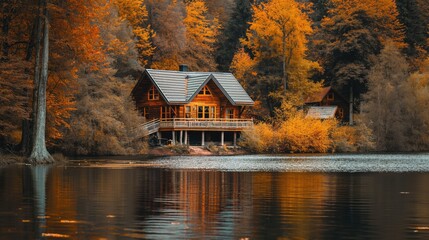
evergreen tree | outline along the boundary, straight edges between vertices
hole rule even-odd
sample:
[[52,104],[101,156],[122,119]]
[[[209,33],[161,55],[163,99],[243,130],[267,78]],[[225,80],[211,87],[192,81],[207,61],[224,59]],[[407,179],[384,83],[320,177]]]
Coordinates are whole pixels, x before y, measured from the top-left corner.
[[339,0],[330,0],[328,7],[328,14],[324,17],[319,33],[318,39],[322,65],[325,70],[322,77],[331,85],[348,93],[350,104],[350,123],[353,124],[353,110],[359,102],[360,94],[366,91],[366,84],[368,72],[371,65],[370,56],[378,54],[386,41],[392,41],[399,47],[404,47],[404,37],[401,24],[398,19],[398,14],[394,0],[364,0],[366,1],[354,0],[347,1]]
[[249,27],[249,23],[252,17],[252,9],[251,7],[253,0],[235,0],[230,18],[223,29],[222,28],[217,42],[216,59],[217,64],[220,71],[229,71],[230,66],[234,55],[240,48],[240,39],[245,37],[246,31]]

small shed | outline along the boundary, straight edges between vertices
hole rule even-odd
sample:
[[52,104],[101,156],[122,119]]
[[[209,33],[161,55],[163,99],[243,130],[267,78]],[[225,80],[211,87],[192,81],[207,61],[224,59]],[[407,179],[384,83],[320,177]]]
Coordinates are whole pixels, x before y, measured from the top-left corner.
[[347,122],[349,119],[349,103],[344,97],[331,87],[324,87],[318,92],[312,95],[306,99],[305,104],[308,110],[307,115],[309,117],[324,119],[334,117],[343,122]]

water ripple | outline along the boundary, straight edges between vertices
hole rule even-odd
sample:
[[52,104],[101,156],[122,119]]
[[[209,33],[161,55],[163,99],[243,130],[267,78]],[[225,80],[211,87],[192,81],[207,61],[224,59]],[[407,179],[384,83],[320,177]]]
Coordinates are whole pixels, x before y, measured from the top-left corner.
[[165,168],[178,169],[212,170],[231,171],[252,171],[275,172],[429,172],[429,154],[423,154],[344,154],[322,155],[255,155],[233,156],[183,156],[165,157],[149,162],[155,166]]

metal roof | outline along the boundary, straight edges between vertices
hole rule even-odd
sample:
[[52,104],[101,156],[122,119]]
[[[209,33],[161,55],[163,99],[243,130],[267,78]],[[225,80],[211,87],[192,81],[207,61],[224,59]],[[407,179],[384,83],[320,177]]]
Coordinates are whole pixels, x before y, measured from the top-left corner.
[[313,106],[309,108],[309,109],[306,116],[308,118],[325,119],[334,118],[337,110],[337,106]]
[[163,70],[145,69],[151,79],[167,102],[171,104],[174,103],[189,103],[207,83],[211,80],[215,83],[233,105],[254,105],[253,101],[235,77],[230,73],[206,72],[191,72],[177,71]]

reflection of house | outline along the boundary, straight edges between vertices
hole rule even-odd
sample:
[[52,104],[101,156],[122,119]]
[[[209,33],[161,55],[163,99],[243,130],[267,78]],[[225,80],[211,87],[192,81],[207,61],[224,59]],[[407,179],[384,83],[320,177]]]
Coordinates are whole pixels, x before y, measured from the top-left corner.
[[252,100],[234,76],[230,73],[192,72],[188,72],[186,65],[181,65],[181,71],[173,71],[146,69],[142,76],[132,91],[132,95],[138,108],[148,121],[146,126],[149,133],[157,132],[159,137],[171,139],[173,143],[196,144],[203,145],[207,142],[217,142],[221,144],[231,143],[236,144],[237,133],[253,125],[253,121],[249,119],[243,119],[242,114],[245,108],[254,104]]
[[325,87],[319,92],[309,97],[304,103],[309,107],[308,109],[307,116],[317,118],[324,119],[331,118],[335,117],[343,122],[349,121],[349,105],[348,101],[333,89],[330,87]]

